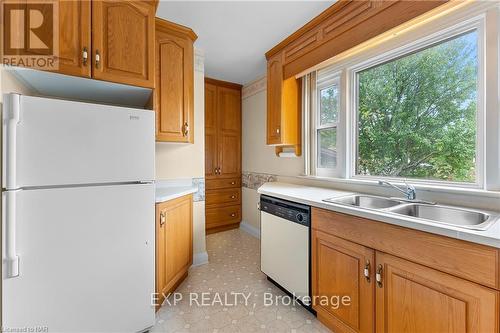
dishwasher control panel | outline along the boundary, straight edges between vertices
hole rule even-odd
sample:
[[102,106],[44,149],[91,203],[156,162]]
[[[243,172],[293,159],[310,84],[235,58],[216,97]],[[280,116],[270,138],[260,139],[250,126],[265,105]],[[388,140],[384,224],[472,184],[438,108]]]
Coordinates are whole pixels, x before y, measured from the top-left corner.
[[261,195],[260,202],[260,208],[262,212],[266,212],[273,215],[280,217],[293,222],[307,226],[310,226],[310,207],[308,206],[280,199],[263,195]]

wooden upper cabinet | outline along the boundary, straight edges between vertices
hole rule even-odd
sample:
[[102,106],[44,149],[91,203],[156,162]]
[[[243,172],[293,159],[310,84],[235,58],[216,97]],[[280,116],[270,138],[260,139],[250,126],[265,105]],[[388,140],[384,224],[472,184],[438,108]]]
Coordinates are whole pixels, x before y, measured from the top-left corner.
[[499,292],[483,286],[386,254],[377,252],[376,257],[377,266],[380,265],[382,281],[376,292],[376,311],[377,333],[416,332],[470,333],[489,332],[499,332],[499,326],[500,301]]
[[224,177],[237,177],[241,175],[241,90],[232,88],[220,87],[219,86],[217,96],[218,101],[217,116],[219,124],[218,129],[219,176]]
[[215,85],[205,82],[205,174],[207,178],[214,178],[218,175],[217,132],[217,88]]
[[91,77],[91,2],[84,0],[61,0],[59,3],[59,58],[58,56],[59,67],[58,72],[64,74],[86,77]]
[[341,0],[336,2],[302,27],[286,38],[266,53],[267,60],[278,54],[283,54],[283,75],[284,79],[290,78],[311,67],[316,65],[345,51],[423,14],[447,2],[446,0],[411,1],[398,0]]
[[156,20],[155,39],[156,70],[155,81],[156,139],[157,141],[194,143],[194,57],[193,44],[197,37],[191,29],[157,18]]
[[300,146],[301,142],[301,79],[298,80],[293,77],[284,80],[283,73],[282,54],[279,53],[268,60],[267,71],[267,145],[295,146]]
[[281,129],[281,106],[282,84],[282,80],[283,76],[282,69],[281,54],[279,54],[268,61],[267,70],[267,144],[281,144],[281,138],[280,133]]
[[241,86],[237,84],[205,78],[205,174],[207,178],[220,178],[241,177]]
[[92,59],[93,77],[97,79],[150,88],[154,88],[154,40],[155,18],[155,7],[153,3],[145,1],[107,0],[93,0],[92,5]]
[[[313,229],[312,240],[312,295],[317,297],[312,307],[317,311],[319,319],[328,323],[334,331],[343,332],[373,332],[375,323],[373,309],[375,305],[373,287],[375,283],[373,268],[375,264],[374,250]],[[350,297],[349,306],[330,302],[337,297]],[[320,297],[328,297],[329,302],[325,302]],[[365,277],[365,269],[367,274]]]

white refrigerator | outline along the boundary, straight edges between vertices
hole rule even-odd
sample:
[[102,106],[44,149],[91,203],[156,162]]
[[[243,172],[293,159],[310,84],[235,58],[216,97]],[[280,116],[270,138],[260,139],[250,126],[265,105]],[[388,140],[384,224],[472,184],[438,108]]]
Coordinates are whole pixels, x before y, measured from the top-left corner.
[[43,329],[49,332],[137,332],[146,330],[154,324],[154,308],[151,304],[151,295],[154,290],[154,115],[152,111],[11,94],[4,96],[2,138],[2,328],[6,330],[17,329]]

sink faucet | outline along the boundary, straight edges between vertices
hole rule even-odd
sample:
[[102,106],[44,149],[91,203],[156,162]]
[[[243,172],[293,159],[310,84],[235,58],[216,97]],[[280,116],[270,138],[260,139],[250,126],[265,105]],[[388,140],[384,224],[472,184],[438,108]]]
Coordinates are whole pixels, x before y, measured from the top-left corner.
[[406,190],[406,191],[401,189],[393,184],[387,181],[383,181],[379,180],[378,183],[380,185],[386,185],[390,186],[403,193],[404,194],[405,194],[407,200],[416,200],[416,190],[414,186],[413,185],[409,185],[405,180]]

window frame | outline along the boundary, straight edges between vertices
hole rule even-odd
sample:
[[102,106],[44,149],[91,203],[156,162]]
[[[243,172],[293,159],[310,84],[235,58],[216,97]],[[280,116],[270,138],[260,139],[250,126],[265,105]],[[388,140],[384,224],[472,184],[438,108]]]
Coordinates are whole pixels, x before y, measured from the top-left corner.
[[[303,87],[305,148],[305,176],[346,184],[376,184],[380,178],[402,184],[405,178],[356,175],[357,141],[357,108],[356,73],[379,64],[413,53],[472,30],[477,30],[478,46],[477,110],[476,155],[476,178],[474,183],[412,178],[408,180],[419,189],[441,189],[453,191],[469,191],[473,190],[492,191],[500,191],[500,170],[497,163],[500,158],[500,102],[500,6],[487,3],[476,3],[462,8],[448,15],[441,16],[416,26],[416,28],[397,30],[372,42],[341,54],[327,61],[325,65],[306,74]],[[340,78],[340,110],[337,131],[337,169],[324,173],[316,168],[315,161],[317,157],[313,135],[313,118],[316,109],[314,103],[316,74],[326,71],[337,74]]]
[[343,111],[350,114],[347,126],[350,131],[350,135],[348,139],[349,145],[346,150],[348,154],[347,178],[357,180],[385,180],[395,182],[401,182],[406,179],[401,177],[373,176],[355,174],[357,165],[359,129],[357,125],[358,117],[358,74],[364,70],[413,54],[475,30],[477,34],[477,61],[478,65],[477,88],[477,99],[476,122],[477,126],[476,137],[476,176],[474,182],[456,182],[432,179],[414,178],[408,178],[412,183],[467,188],[483,188],[484,184],[485,124],[484,81],[485,77],[484,72],[485,63],[484,59],[485,47],[484,41],[485,37],[484,16],[480,16],[450,27],[443,29],[428,36],[418,39],[398,48],[393,49],[345,68],[350,84],[346,86],[350,101],[350,107]]
[[[311,164],[317,176],[329,176],[336,177],[340,176],[340,168],[341,152],[339,152],[339,137],[342,131],[340,130],[341,126],[342,94],[342,87],[341,72],[328,70],[316,73],[311,79],[311,86],[314,92],[314,96],[311,96],[311,143],[312,157]],[[334,127],[336,130],[336,150],[337,154],[335,167],[329,168],[319,167],[319,142],[318,137],[320,129],[329,129]],[[321,126],[319,120],[321,111],[320,98],[321,91],[336,84],[338,91],[338,102],[337,121]]]

